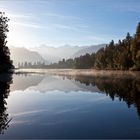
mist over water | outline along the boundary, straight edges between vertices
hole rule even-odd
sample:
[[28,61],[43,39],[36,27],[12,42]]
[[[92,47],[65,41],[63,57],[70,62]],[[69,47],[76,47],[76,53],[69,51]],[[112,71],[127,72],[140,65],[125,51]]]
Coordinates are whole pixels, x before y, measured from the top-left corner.
[[[91,75],[77,75],[75,74],[71,75],[67,75],[60,73],[55,75],[46,73],[36,73],[14,74],[9,81],[14,81],[12,82],[5,81],[8,86],[3,87],[2,93],[5,95],[7,90],[9,93],[4,103],[0,106],[1,110],[4,108],[7,115],[3,115],[6,113],[0,113],[2,119],[4,120],[0,122],[0,126],[7,126],[4,124],[8,124],[9,128],[1,127],[4,134],[0,134],[0,138],[140,138],[140,133],[139,135],[140,127],[140,79],[136,72],[124,76],[120,75],[107,76]],[[3,116],[6,116],[6,121]]]

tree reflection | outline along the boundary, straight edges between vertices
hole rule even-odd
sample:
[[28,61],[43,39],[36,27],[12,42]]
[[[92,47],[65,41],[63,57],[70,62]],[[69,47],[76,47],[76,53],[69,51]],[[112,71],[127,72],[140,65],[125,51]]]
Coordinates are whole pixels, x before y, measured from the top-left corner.
[[6,104],[7,106],[6,99],[8,98],[10,90],[10,85],[12,82],[12,75],[10,74],[1,74],[0,77],[0,134],[3,134],[4,133],[4,129],[5,130],[10,126],[8,125],[11,120],[12,119],[9,119],[7,111],[7,109]]
[[137,112],[140,118],[140,79],[139,74],[137,78],[127,77],[112,77],[106,76],[108,77],[92,76],[78,76],[78,75],[73,77],[69,76],[68,78],[70,79],[74,78],[76,80],[74,81],[79,81],[79,82],[88,86],[88,85],[97,86],[97,87],[101,92],[102,93],[107,95],[113,100],[117,97],[121,101],[125,101],[129,109],[133,104],[136,107],[137,111]]

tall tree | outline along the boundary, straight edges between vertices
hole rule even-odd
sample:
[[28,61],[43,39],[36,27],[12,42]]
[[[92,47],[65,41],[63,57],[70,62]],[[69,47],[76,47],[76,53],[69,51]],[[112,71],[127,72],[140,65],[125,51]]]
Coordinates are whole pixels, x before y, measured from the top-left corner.
[[114,67],[113,57],[114,53],[114,41],[112,40],[106,48],[105,51],[106,59],[107,67],[105,68],[109,69],[113,69]]
[[135,70],[140,70],[140,61],[139,57],[140,45],[140,24],[139,22],[136,30],[136,34],[135,34],[133,39],[132,40],[131,47],[132,59],[134,64],[135,65],[131,68]]
[[9,19],[6,17],[4,12],[0,12],[0,73],[7,72],[11,72],[11,71],[14,67],[10,58],[10,52],[8,46],[6,45],[7,43],[7,39],[6,41],[7,36],[7,32],[9,32],[8,26],[7,22],[8,24]]
[[95,63],[95,68],[100,69],[105,69],[106,67],[106,59],[104,58],[106,58],[105,54],[105,50],[106,49],[102,48],[101,49],[100,48],[96,54]]
[[139,43],[140,41],[140,22],[139,22],[137,27],[136,30],[136,38]]

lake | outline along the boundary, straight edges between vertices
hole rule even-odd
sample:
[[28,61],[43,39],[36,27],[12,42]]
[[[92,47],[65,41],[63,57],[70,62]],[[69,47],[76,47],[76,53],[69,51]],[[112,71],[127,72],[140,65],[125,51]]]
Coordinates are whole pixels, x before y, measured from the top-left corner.
[[1,93],[0,104],[0,138],[21,138],[19,139],[50,138],[52,139],[59,138],[75,139],[88,138],[140,138],[140,78],[139,73],[136,77],[110,76],[105,77],[103,76],[77,75],[57,75],[41,73],[24,73],[26,74],[0,75],[0,89]]

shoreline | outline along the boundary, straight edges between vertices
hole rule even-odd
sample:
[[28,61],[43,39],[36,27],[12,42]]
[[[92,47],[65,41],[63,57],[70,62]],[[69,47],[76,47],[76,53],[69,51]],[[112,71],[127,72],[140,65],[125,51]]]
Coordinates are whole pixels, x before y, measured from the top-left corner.
[[140,71],[129,71],[113,70],[103,70],[87,69],[16,69],[14,73],[17,74],[45,74],[54,75],[71,76],[93,76],[108,77],[112,76],[115,77],[119,76],[120,77],[125,77],[132,78],[130,77],[135,78],[133,77],[137,78],[140,78]]

